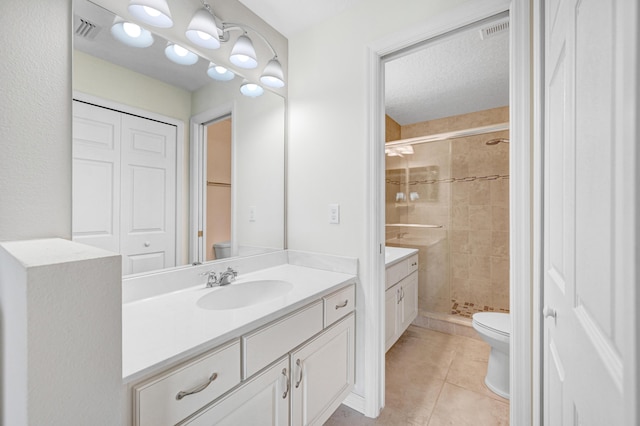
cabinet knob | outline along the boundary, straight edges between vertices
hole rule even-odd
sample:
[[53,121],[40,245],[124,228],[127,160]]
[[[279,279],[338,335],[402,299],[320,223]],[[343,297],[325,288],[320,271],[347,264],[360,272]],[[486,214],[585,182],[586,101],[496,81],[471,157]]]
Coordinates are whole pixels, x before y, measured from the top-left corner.
[[144,244],[145,247],[150,247],[151,243],[149,241],[145,241]]
[[544,317],[547,318],[551,317],[555,319],[557,319],[557,313],[555,310],[551,308],[547,305],[545,305],[542,312]]

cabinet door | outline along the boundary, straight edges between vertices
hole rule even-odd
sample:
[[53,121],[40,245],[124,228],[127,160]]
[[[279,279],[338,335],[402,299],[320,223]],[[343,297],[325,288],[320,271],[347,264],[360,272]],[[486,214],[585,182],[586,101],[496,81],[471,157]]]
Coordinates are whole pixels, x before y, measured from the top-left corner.
[[395,342],[398,336],[398,323],[399,293],[400,289],[399,284],[386,290],[385,295],[385,352],[388,351]]
[[287,426],[289,422],[289,403],[290,397],[289,364],[288,357],[284,357],[274,365],[260,373],[239,388],[223,398],[218,402],[202,412],[181,424],[195,426],[227,425],[231,426],[246,425],[258,425]]
[[418,288],[418,273],[415,272],[401,282],[401,317],[399,320],[400,325],[399,326],[398,334],[402,334],[416,317],[417,316]]
[[354,342],[355,330],[354,313],[348,316],[291,354],[292,388],[291,397],[292,425],[322,425],[345,399],[354,386]]

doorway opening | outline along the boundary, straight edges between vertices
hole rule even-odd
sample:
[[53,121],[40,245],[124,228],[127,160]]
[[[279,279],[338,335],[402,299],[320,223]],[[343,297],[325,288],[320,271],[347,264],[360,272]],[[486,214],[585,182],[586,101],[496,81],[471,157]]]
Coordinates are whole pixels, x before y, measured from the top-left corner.
[[231,251],[231,226],[232,216],[231,212],[232,192],[232,117],[228,115],[205,125],[205,137],[207,142],[206,157],[206,190],[205,237],[206,261],[230,257]]
[[[508,13],[504,12],[469,24],[382,57],[384,68],[385,118],[384,239],[386,247],[401,247],[417,250],[419,263],[414,325],[477,339],[478,335],[471,326],[471,315],[482,311],[510,313],[509,186],[509,82],[510,62]],[[488,408],[496,403],[489,390],[473,386],[467,391],[479,393],[478,398],[486,398]],[[472,373],[482,381],[487,369],[486,361],[475,366],[483,370]],[[501,399],[505,415],[508,423],[509,400]],[[451,384],[442,379],[443,389]]]

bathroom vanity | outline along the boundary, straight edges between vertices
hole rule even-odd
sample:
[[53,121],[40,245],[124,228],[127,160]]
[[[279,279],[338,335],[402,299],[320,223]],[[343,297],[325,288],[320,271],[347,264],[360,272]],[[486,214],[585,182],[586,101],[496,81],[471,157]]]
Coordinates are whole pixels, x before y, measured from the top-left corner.
[[[282,264],[239,276],[236,282],[224,287],[206,288],[204,284],[146,298],[142,298],[123,304],[123,375],[128,387],[133,425],[165,425],[258,424],[291,425],[322,424],[345,399],[354,386],[355,306],[355,275],[290,264]],[[209,302],[215,299],[225,300],[226,306]],[[250,292],[243,292],[242,286],[249,286]]]
[[385,247],[385,265],[386,269],[385,292],[385,351],[389,350],[416,317],[418,308],[418,249],[391,247]]

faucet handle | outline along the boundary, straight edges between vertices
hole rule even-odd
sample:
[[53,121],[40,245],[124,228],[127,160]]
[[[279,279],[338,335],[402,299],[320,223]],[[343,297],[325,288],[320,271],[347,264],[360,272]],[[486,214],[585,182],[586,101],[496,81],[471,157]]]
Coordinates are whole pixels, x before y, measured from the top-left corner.
[[231,274],[232,274],[234,278],[237,277],[238,273],[238,272],[230,267],[227,267],[226,273]]

